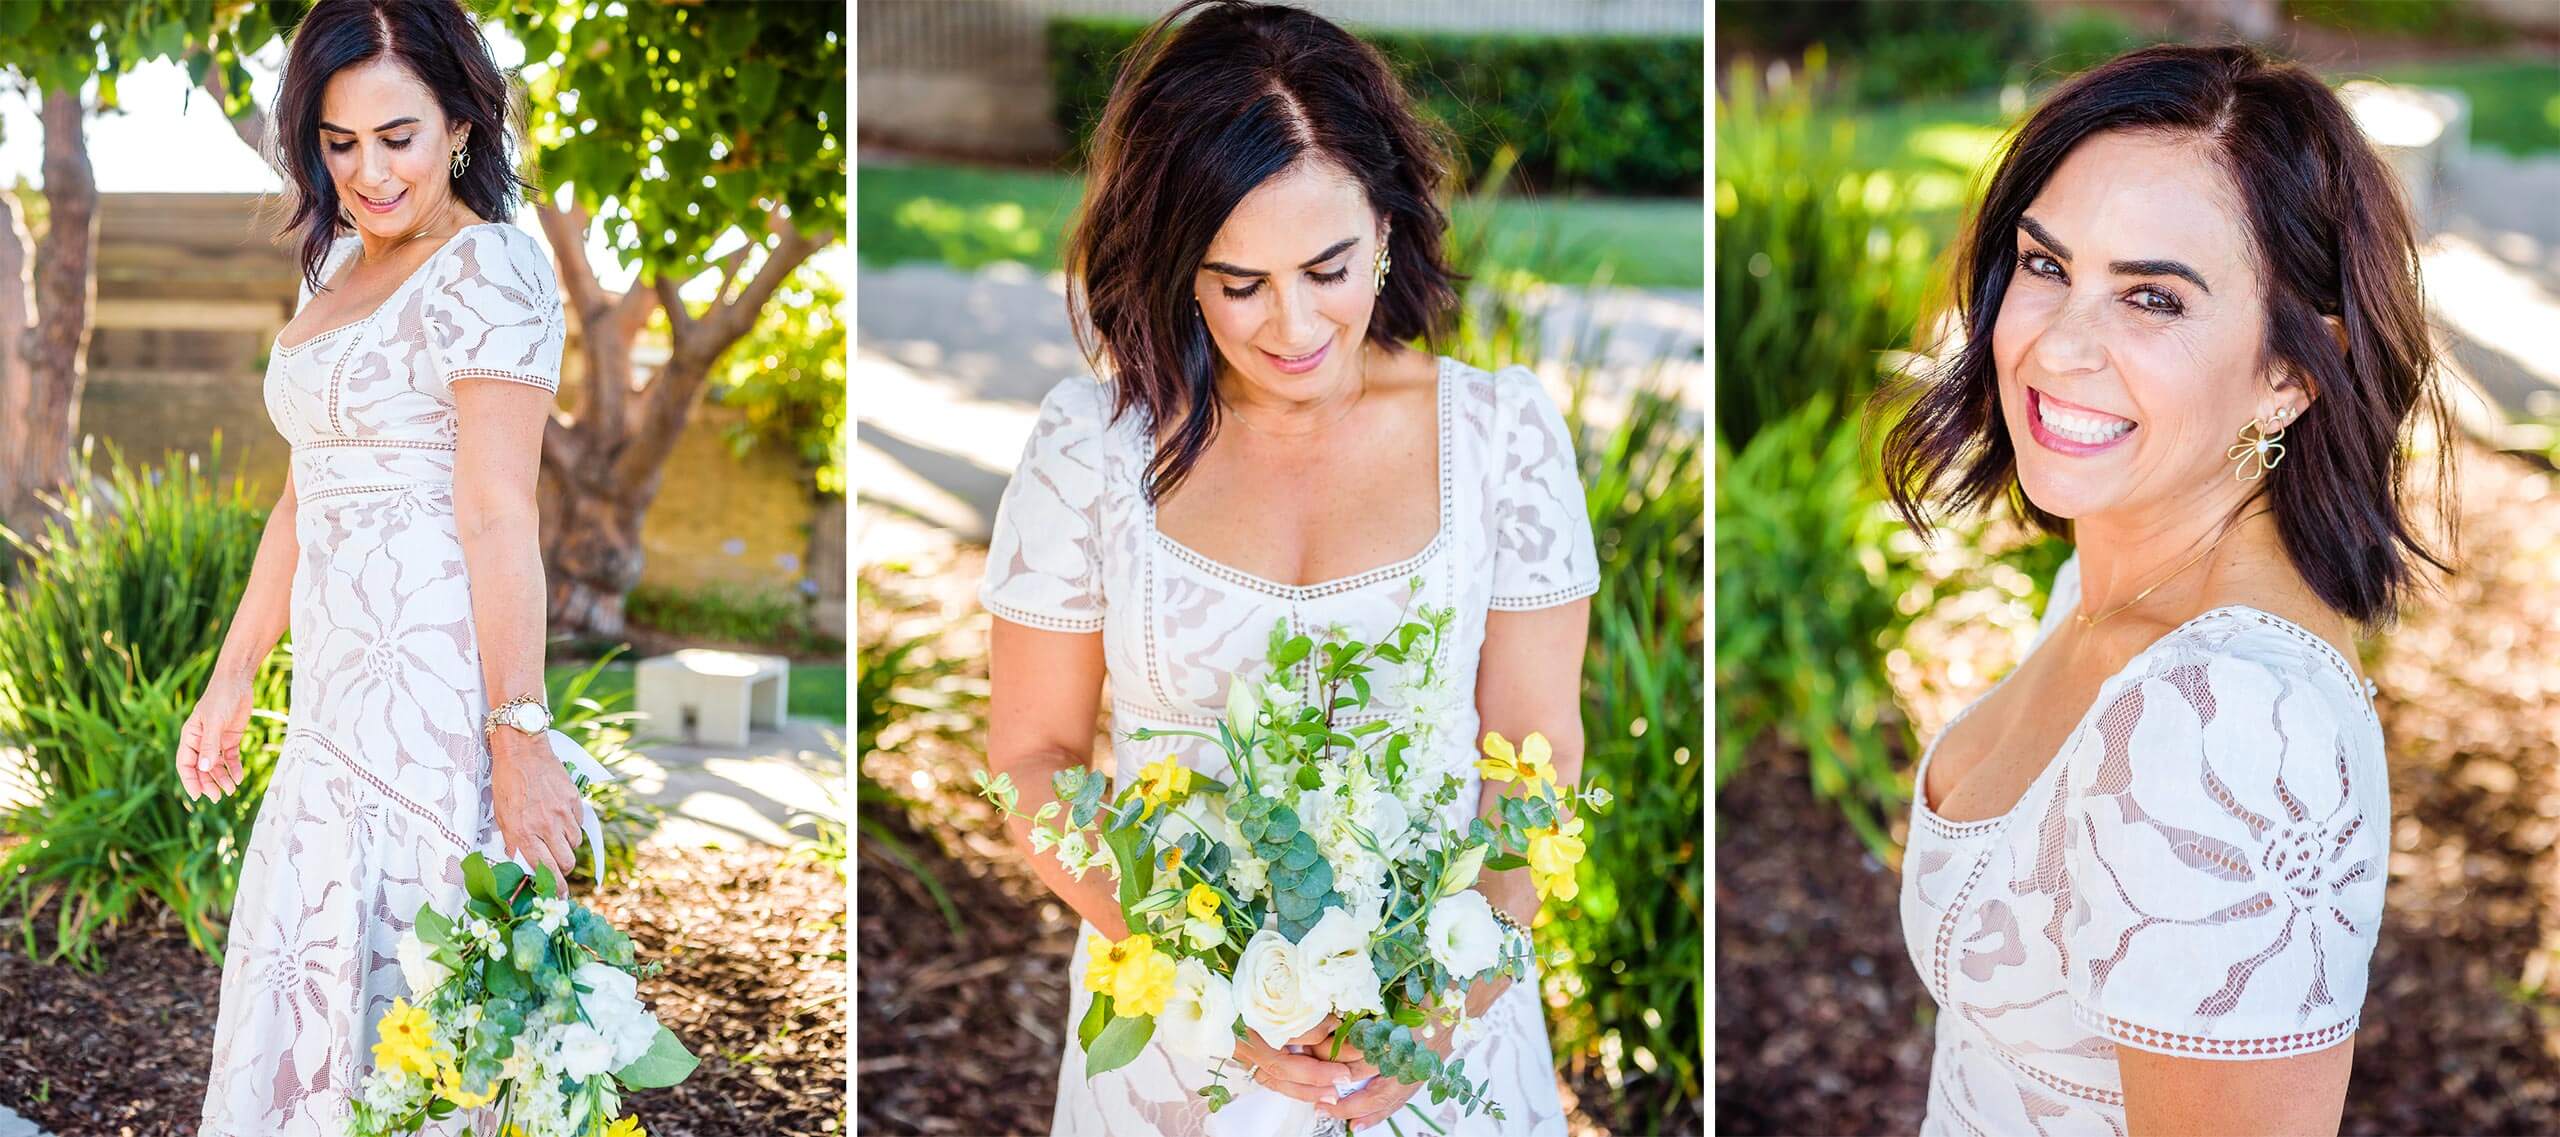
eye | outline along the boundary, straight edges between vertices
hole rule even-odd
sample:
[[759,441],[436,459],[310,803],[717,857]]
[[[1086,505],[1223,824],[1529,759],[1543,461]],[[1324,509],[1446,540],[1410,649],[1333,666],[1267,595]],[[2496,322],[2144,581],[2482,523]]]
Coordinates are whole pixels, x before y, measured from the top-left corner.
[[2059,264],[2047,255],[2030,250],[2021,251],[2017,259],[2018,267],[2030,275],[2044,279],[2060,281],[2065,278]]
[[1229,298],[1240,300],[1249,298],[1257,294],[1261,287],[1261,281],[1257,280],[1252,284],[1240,289],[1230,286],[1221,285],[1224,295]]
[[2161,315],[2178,315],[2183,313],[2184,307],[2175,295],[2160,288],[2146,286],[2137,288],[2128,294],[2136,308],[2144,312]]
[[408,148],[412,141],[414,136],[386,140],[386,145],[395,150],[400,150]]
[[345,142],[331,141],[326,144],[326,149],[331,153],[344,153],[353,149],[354,143],[350,141]]
[[1347,262],[1342,267],[1329,272],[1311,272],[1310,276],[1320,283],[1328,285],[1340,283],[1348,276],[1349,266]]

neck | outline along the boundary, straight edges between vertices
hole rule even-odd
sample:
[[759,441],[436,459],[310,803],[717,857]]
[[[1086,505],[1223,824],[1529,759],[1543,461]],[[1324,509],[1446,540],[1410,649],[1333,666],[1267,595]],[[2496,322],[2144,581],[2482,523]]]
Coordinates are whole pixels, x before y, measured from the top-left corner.
[[374,262],[395,250],[421,240],[447,236],[464,226],[465,220],[457,199],[448,197],[444,205],[430,214],[415,228],[405,233],[384,236],[358,226],[358,234],[362,245],[361,260]]
[[[2281,541],[2265,502],[2251,499],[2246,490],[2213,494],[2210,502],[2134,514],[2100,514],[2074,521],[2073,535],[2081,567],[2081,614],[2093,616],[2111,612],[2141,596],[2144,610],[2176,613],[2198,608],[2216,571],[2220,566],[2273,553],[2281,560]],[[2211,553],[2199,553],[2219,540]]]
[[1353,367],[1345,368],[1335,383],[1305,399],[1295,400],[1277,396],[1241,377],[1235,370],[1221,366],[1215,394],[1229,416],[1243,423],[1251,432],[1284,437],[1317,433],[1339,421],[1366,392],[1371,348],[1363,341]]

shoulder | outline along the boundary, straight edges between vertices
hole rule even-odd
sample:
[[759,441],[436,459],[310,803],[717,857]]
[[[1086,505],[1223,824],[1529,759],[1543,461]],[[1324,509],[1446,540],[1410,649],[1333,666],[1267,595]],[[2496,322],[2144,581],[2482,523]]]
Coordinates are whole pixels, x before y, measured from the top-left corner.
[[1039,420],[1044,427],[1054,425],[1068,428],[1085,435],[1097,434],[1111,422],[1115,394],[1108,385],[1092,376],[1075,375],[1058,380],[1043,396],[1039,410]]
[[481,282],[503,288],[520,288],[530,285],[546,293],[556,289],[556,274],[547,248],[539,239],[515,225],[504,223],[480,223],[467,228],[451,238],[449,246],[440,255],[445,265],[441,275],[454,284]]
[[2325,782],[2328,797],[2382,790],[2388,780],[2381,735],[2364,687],[2332,647],[2306,630],[2253,608],[2219,608],[2180,625],[2134,657],[2102,696],[2094,731],[2097,745],[2084,748],[2096,767],[2084,786],[2096,793],[2120,792],[2139,784],[2187,787],[2257,785],[2278,796]]

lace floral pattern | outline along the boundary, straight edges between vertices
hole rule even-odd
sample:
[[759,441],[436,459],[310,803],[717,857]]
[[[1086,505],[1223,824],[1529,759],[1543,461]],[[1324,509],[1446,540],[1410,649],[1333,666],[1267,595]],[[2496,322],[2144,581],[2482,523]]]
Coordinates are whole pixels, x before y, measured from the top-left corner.
[[[1283,585],[1225,566],[1160,535],[1141,488],[1151,441],[1136,416],[1111,420],[1108,388],[1088,378],[1067,379],[1050,392],[997,513],[980,599],[995,614],[1036,628],[1102,633],[1116,740],[1139,727],[1196,725],[1223,712],[1230,675],[1261,657],[1269,628],[1283,618],[1302,630],[1340,623],[1354,635],[1382,635],[1414,601],[1454,608],[1451,690],[1472,692],[1488,611],[1565,602],[1597,590],[1597,560],[1569,438],[1561,416],[1534,375],[1521,368],[1492,374],[1443,359],[1438,377],[1440,532],[1419,554],[1400,564],[1308,586]],[[1535,982],[1514,985],[1456,1052],[1509,1116],[1499,1125],[1482,1115],[1460,1121],[1455,1105],[1434,1110],[1433,1120],[1450,1132],[1561,1135],[1565,1126]],[[1071,1040],[1062,1061],[1054,1132],[1075,1135],[1199,1135],[1208,1121],[1196,1093],[1211,1072],[1153,1045],[1132,1064],[1089,1081]],[[1226,773],[1223,754],[1185,738],[1114,744],[1113,767],[1122,778],[1169,752],[1212,774]],[[1468,758],[1478,719],[1467,704],[1439,734],[1440,758],[1467,769],[1468,784],[1449,816],[1460,825],[1473,811],[1477,787]],[[1090,1000],[1078,984],[1065,1035]],[[1232,1077],[1238,1092],[1269,1093]],[[1384,710],[1400,710],[1382,685]],[[1073,975],[1083,972],[1081,935]]]
[[[405,989],[395,945],[421,903],[453,904],[461,894],[460,861],[473,850],[504,856],[492,823],[480,723],[487,709],[452,498],[456,435],[452,383],[483,377],[556,389],[563,340],[562,310],[547,255],[526,233],[499,224],[461,231],[369,316],[272,353],[264,392],[271,419],[290,444],[299,505],[290,619],[296,658],[287,741],[246,850],[232,917],[202,1130],[209,1137],[333,1137],[343,1129],[348,1098],[369,1068],[374,1021]],[[494,1118],[461,1114],[429,1131],[450,1134],[494,1125]],[[324,278],[354,249],[352,238],[333,251]]]
[[[1916,794],[1900,900],[1907,949],[1939,1007],[1924,1133],[2124,1134],[2126,1125],[2117,1055],[2121,1046],[2192,1058],[2240,1060],[2305,1053],[2341,1042],[2355,1032],[2383,902],[2389,805],[2382,736],[2364,683],[2324,640],[2267,612],[2235,605],[2200,614],[2143,650],[2107,681],[2061,751],[2006,815],[1977,822],[1946,822]],[[2077,558],[2058,575],[2036,644],[2078,603]],[[1923,786],[1934,743],[1914,779]]]

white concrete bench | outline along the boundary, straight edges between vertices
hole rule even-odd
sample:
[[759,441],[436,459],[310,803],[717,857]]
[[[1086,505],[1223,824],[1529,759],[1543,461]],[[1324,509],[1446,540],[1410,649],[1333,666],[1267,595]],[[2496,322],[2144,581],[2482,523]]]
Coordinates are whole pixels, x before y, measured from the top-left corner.
[[640,731],[695,744],[745,746],[754,727],[780,728],[787,713],[788,660],[782,657],[703,649],[686,649],[638,663],[635,678],[635,709],[649,718]]

